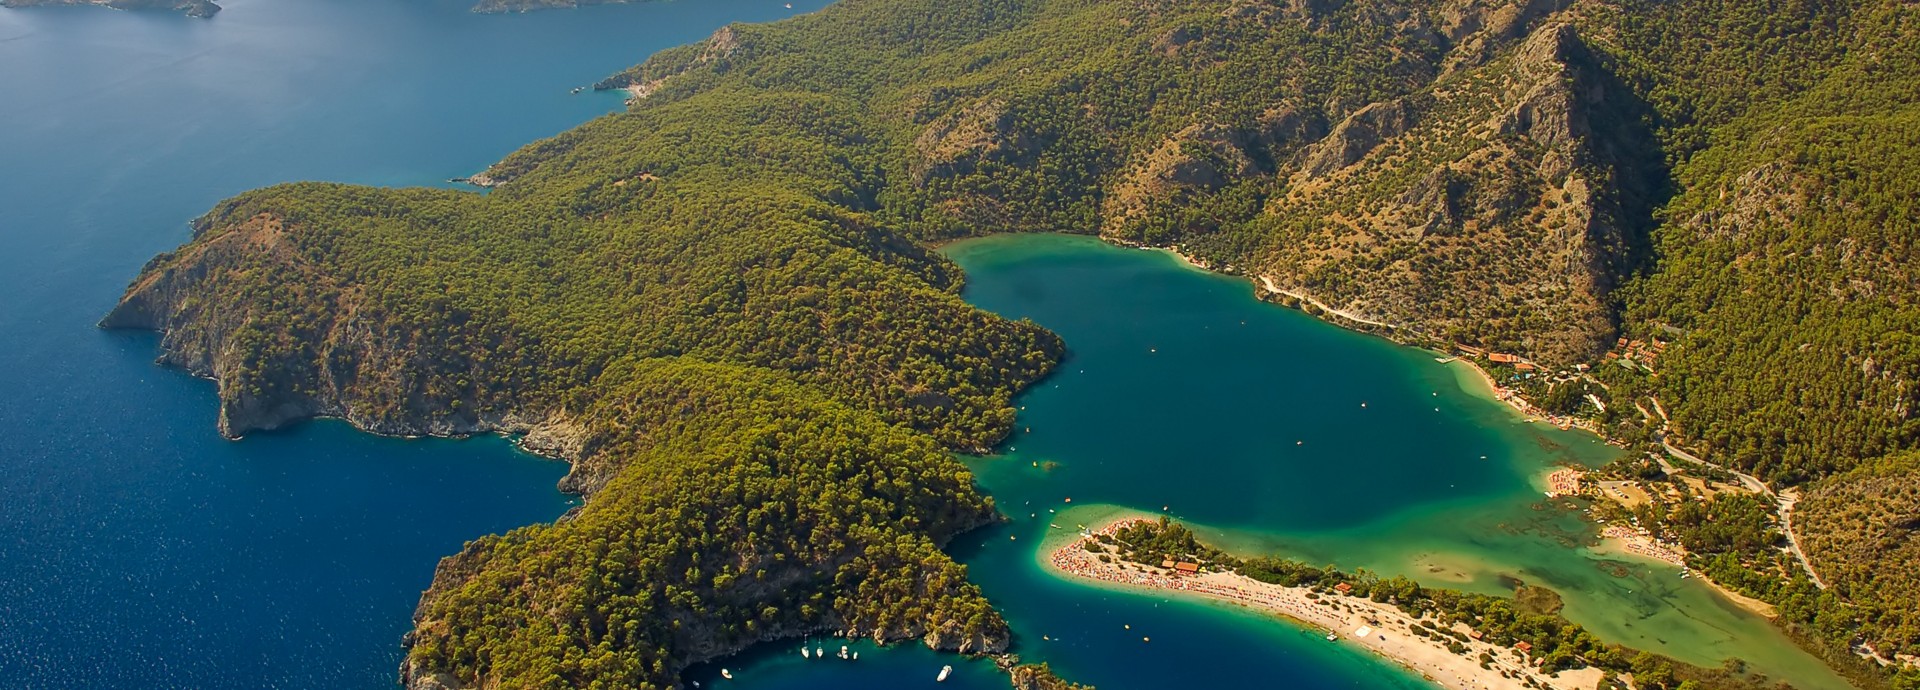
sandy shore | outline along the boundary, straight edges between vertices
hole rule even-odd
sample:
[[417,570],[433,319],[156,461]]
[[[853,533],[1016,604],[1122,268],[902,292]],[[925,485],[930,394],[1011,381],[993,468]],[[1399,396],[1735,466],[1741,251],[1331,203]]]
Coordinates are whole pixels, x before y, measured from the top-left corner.
[[1778,617],[1778,610],[1769,603],[1737,592],[1687,567],[1684,549],[1661,543],[1645,533],[1619,525],[1608,525],[1601,531],[1602,541],[1597,550],[1604,553],[1615,553],[1637,557],[1678,567],[1682,572],[1694,575],[1699,581],[1730,601],[1754,613],[1770,619]]
[[[1394,607],[1363,598],[1337,595],[1310,597],[1310,589],[1262,583],[1236,574],[1215,572],[1180,576],[1166,569],[1121,562],[1115,555],[1110,562],[1101,562],[1098,555],[1085,550],[1090,537],[1082,537],[1052,551],[1046,562],[1058,574],[1134,588],[1188,595],[1236,604],[1297,621],[1337,635],[1330,644],[1352,645],[1365,649],[1408,668],[1443,687],[1455,689],[1525,690],[1528,677],[1547,688],[1594,688],[1602,673],[1592,668],[1549,676],[1538,674],[1520,652],[1476,640],[1468,644],[1465,654],[1457,655],[1447,650],[1443,642],[1409,633],[1417,621]],[[1142,519],[1129,517],[1109,524],[1091,534],[1109,534]],[[1482,651],[1493,656],[1492,669],[1480,668],[1478,660]]]

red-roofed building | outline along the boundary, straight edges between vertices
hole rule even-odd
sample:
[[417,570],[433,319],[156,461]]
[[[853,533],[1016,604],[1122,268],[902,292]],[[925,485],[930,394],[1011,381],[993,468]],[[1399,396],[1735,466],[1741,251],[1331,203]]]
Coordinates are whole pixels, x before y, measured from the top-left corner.
[[1533,645],[1526,641],[1520,641],[1515,644],[1514,648],[1524,654],[1530,654]]
[[1520,357],[1517,355],[1502,353],[1493,353],[1487,356],[1492,362],[1499,363],[1515,363],[1520,361]]
[[1177,562],[1174,567],[1176,572],[1184,574],[1192,574],[1197,573],[1199,567],[1198,564],[1190,562]]
[[1346,594],[1351,592],[1352,586],[1348,583],[1343,582],[1335,585],[1334,589],[1341,594]]

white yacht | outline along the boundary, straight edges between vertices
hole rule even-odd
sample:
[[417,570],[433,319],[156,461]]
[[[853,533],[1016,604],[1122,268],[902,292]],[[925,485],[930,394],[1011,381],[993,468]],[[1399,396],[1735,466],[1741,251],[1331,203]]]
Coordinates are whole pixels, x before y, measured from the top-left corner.
[[952,671],[952,667],[949,665],[944,665],[936,678],[936,682],[944,682],[950,675]]

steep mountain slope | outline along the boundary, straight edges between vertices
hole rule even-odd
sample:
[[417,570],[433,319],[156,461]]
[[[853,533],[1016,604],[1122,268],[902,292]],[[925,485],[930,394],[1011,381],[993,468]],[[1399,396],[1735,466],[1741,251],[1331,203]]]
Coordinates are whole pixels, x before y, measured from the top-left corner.
[[1839,592],[1861,606],[1871,649],[1884,656],[1902,655],[1911,663],[1920,647],[1920,613],[1908,604],[1920,598],[1920,570],[1912,566],[1920,561],[1920,455],[1908,451],[1817,483],[1799,508],[1804,542],[1814,565]]
[[1920,278],[1912,268],[1920,258],[1920,175],[1920,26],[1912,8],[1885,6],[1859,17],[1850,53],[1803,94],[1746,116],[1713,133],[1714,143],[1675,171],[1687,187],[1667,209],[1659,240],[1662,259],[1632,304],[1638,321],[1667,323],[1684,331],[1667,357],[1657,389],[1672,405],[1676,426],[1723,461],[1782,484],[1814,479],[1891,451],[1920,445],[1920,422],[1913,415],[1920,398]]

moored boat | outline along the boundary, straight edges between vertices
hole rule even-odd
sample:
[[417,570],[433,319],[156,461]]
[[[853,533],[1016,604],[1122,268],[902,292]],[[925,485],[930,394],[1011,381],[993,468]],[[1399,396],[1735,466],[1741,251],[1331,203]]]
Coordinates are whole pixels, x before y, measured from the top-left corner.
[[936,682],[944,682],[950,675],[952,671],[952,667],[949,665],[944,665],[936,678]]

